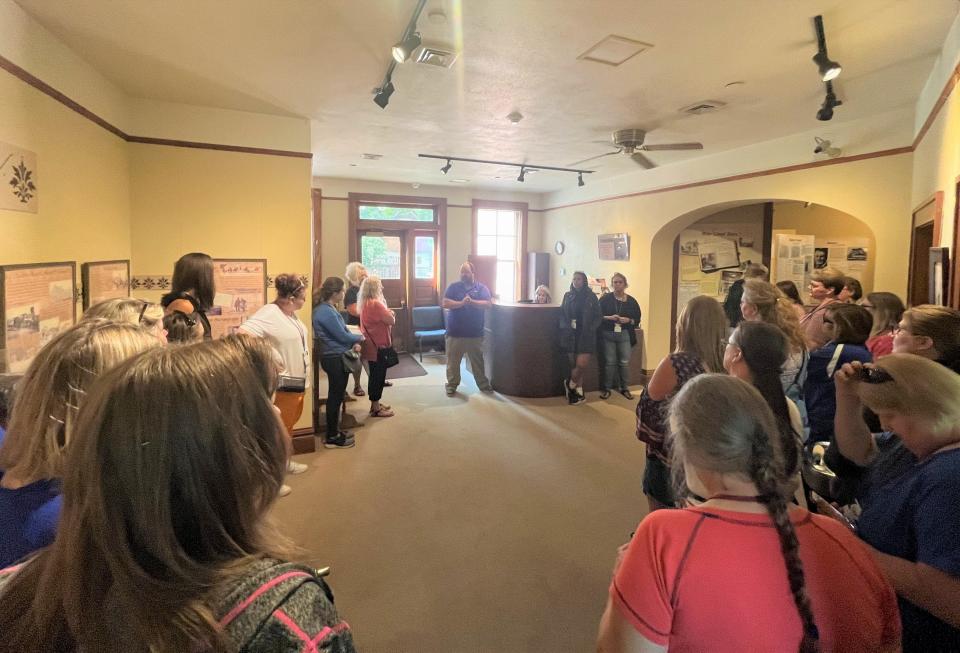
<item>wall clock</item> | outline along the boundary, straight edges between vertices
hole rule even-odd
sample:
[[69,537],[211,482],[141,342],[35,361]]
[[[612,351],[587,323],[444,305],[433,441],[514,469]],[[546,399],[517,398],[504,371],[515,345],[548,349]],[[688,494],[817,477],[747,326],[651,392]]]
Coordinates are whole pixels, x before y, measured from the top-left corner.
[[554,246],[554,249],[557,255],[562,255],[565,250],[565,244],[561,241],[557,240]]

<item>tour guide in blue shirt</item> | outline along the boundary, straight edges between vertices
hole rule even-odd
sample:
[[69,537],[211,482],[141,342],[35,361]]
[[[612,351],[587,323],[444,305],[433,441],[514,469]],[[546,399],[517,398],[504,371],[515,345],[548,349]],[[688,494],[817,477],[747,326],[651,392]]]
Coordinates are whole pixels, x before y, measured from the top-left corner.
[[451,284],[446,290],[442,304],[443,308],[449,310],[446,329],[447,377],[446,390],[447,396],[453,396],[460,382],[460,367],[464,353],[468,356],[474,377],[480,390],[486,392],[494,391],[485,373],[482,348],[484,328],[484,310],[491,305],[492,296],[488,288],[475,280],[474,268],[470,262],[464,262],[460,269],[460,281]]

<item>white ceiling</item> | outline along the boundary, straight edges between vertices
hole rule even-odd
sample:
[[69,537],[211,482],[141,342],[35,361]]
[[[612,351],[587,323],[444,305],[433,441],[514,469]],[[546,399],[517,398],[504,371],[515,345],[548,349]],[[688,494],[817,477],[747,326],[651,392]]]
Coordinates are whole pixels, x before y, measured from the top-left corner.
[[[959,7],[954,0],[429,0],[418,27],[426,40],[447,43],[461,51],[457,63],[449,70],[406,63],[393,74],[396,90],[386,111],[372,103],[371,89],[379,84],[390,58],[390,46],[400,38],[416,0],[270,0],[16,0],[31,15],[132,96],[272,114],[303,116],[313,120],[314,175],[404,182],[447,183],[454,178],[469,180],[470,185],[536,192],[556,190],[576,183],[575,176],[541,171],[519,185],[516,171],[458,163],[446,178],[438,172],[442,162],[417,159],[418,152],[561,166],[608,150],[602,141],[616,128],[639,127],[649,130],[648,143],[699,140],[706,146],[703,152],[653,153],[649,157],[662,165],[816,128],[823,88],[810,59],[816,49],[811,16],[823,13],[830,55],[845,67],[835,86],[844,105],[836,110],[834,124],[913,105]],[[578,60],[577,56],[610,33],[650,43],[655,46],[617,68]],[[627,158],[609,157],[595,162],[596,177],[609,177],[637,170]],[[727,108],[713,115],[686,116],[677,109],[706,98],[726,102]],[[426,14],[439,8],[447,16],[444,24],[431,23]],[[514,109],[526,116],[517,127],[505,118]],[[384,155],[378,162],[360,159],[364,152]]]

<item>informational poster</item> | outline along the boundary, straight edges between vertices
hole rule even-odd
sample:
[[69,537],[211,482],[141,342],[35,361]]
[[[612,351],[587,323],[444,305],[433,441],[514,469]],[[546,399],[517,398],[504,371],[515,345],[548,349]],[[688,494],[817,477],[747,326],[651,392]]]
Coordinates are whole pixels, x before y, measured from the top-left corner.
[[0,357],[0,371],[11,373],[23,373],[41,348],[59,333],[73,325],[76,320],[75,277],[76,262],[0,266],[0,343],[2,350]]
[[606,234],[598,236],[598,254],[600,260],[610,260],[625,261],[629,260],[629,236],[625,233],[617,233],[613,234]]
[[34,213],[38,211],[37,157],[35,153],[4,142],[0,142],[0,209],[23,211]]
[[130,297],[130,260],[116,260],[82,263],[81,268],[81,279],[84,311],[91,306],[109,299]]
[[723,269],[740,267],[740,258],[738,246],[738,241],[722,237],[708,236],[701,239],[698,244],[701,272],[712,272]]
[[[787,280],[793,281],[801,293],[805,292],[809,284],[809,279],[818,260],[814,244],[814,236],[810,235],[782,234],[776,234],[773,247],[773,267],[771,279],[774,283]],[[827,258],[827,254],[823,253],[818,255]]]
[[267,302],[267,282],[266,259],[214,259],[214,279],[216,290],[213,309],[207,313],[211,326],[211,336],[216,339],[234,332],[250,316]]
[[723,302],[733,282],[742,277],[742,270],[748,262],[762,262],[764,258],[762,250],[763,235],[762,224],[759,220],[755,222],[714,222],[698,223],[682,231],[677,241],[678,261],[676,295],[678,312],[683,309],[690,299],[699,295],[706,295]]

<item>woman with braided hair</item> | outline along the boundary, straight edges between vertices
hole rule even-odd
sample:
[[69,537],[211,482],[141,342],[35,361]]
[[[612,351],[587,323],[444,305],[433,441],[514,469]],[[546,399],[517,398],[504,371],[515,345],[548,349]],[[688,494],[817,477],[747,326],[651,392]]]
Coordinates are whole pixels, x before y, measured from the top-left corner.
[[661,510],[647,515],[617,561],[598,641],[598,650],[606,653],[664,651],[898,651],[900,644],[900,625],[894,592],[863,544],[840,523],[789,504],[790,492],[777,422],[762,395],[748,383],[728,375],[702,374],[689,381],[674,399],[670,411],[673,459],[678,496],[695,494],[706,499],[702,504],[679,510]]

